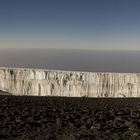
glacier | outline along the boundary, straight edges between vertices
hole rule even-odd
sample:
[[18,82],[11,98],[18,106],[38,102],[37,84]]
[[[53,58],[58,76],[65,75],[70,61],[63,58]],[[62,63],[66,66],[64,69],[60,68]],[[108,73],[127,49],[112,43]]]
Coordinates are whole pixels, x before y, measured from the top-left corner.
[[140,97],[140,73],[125,73],[95,72],[90,72],[70,71],[54,70],[44,69],[40,69],[18,68],[14,68],[0,67],[0,90],[6,92],[7,92],[13,95],[20,95],[41,96],[56,96],[77,97]]

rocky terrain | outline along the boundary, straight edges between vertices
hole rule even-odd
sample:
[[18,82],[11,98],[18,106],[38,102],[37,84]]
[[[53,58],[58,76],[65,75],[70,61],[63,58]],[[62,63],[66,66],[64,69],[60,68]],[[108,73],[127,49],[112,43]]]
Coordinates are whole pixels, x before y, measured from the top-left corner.
[[1,140],[32,140],[30,139],[39,140],[94,140],[128,140],[140,140],[140,98],[84,98],[86,97],[79,98],[53,97],[19,96],[12,96],[0,95],[0,136]]
[[84,97],[82,96],[89,97],[140,97],[140,74],[138,73],[113,73],[87,72],[65,71],[54,70],[40,69],[34,69],[12,68],[2,68],[1,66],[0,71],[0,90],[10,93],[13,95],[21,95],[42,96],[57,96],[78,97]]

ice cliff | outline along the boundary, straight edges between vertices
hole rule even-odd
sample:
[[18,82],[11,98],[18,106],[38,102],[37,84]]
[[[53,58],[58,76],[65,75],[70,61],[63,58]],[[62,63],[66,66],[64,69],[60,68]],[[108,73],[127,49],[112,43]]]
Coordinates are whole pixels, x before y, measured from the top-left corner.
[[140,97],[140,74],[138,73],[111,73],[89,72],[85,72],[65,71],[41,69],[34,69],[12,68],[5,68],[1,67],[0,70],[0,90],[11,93],[13,95],[25,95],[46,96],[63,96],[76,97],[74,96],[80,97],[84,96],[89,97]]

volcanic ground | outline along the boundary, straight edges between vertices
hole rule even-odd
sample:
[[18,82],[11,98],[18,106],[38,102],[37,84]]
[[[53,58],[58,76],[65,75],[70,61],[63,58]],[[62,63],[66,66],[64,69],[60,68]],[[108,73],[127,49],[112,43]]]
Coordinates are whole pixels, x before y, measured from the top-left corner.
[[59,97],[52,97],[20,96],[0,95],[0,139],[5,140],[52,140],[114,140],[140,140],[140,98],[87,98],[83,97],[79,98]]

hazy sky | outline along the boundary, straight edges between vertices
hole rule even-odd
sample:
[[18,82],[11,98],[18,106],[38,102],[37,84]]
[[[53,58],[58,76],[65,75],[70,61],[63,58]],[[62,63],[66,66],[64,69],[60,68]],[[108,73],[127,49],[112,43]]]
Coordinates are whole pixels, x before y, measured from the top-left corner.
[[109,49],[137,50],[140,50],[140,0],[0,0],[0,47],[17,47],[21,48],[25,47],[60,48],[93,49],[102,49],[100,50]]
[[35,68],[48,69],[65,70],[80,71],[101,72],[136,72],[140,73],[140,67],[139,63],[140,57],[140,51],[113,51],[109,50],[105,51],[97,51],[85,50],[65,49],[41,49],[36,48],[32,49],[16,48],[11,48],[5,49],[1,48],[0,51],[0,66],[3,67],[9,67],[30,68]]

